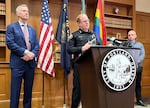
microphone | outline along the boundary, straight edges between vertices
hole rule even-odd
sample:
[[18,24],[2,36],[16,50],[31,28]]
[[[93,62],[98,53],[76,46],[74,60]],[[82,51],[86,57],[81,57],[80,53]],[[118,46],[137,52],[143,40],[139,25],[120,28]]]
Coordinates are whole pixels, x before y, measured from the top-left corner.
[[93,39],[87,42],[93,46],[96,45],[96,38]]
[[122,44],[122,41],[120,41],[114,37],[108,37],[107,35],[107,41],[113,42],[112,43],[113,45],[117,45],[118,46]]
[[128,39],[127,41],[123,42],[122,46],[126,47],[130,47],[131,49],[132,45],[131,43]]
[[96,43],[96,38],[94,34],[88,39],[88,43],[92,45],[92,46],[96,45],[97,41]]

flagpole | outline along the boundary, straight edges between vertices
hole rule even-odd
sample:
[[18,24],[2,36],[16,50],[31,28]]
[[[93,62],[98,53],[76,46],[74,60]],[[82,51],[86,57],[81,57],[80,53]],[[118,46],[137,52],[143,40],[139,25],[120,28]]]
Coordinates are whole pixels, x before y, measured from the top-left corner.
[[67,108],[66,105],[66,91],[65,93],[66,84],[65,77],[66,79],[65,74],[65,70],[64,73],[64,82],[63,80],[64,84],[64,103],[63,108]]
[[42,92],[42,108],[44,108],[44,71],[42,71],[43,80],[42,83],[43,81]]
[[81,0],[82,7],[81,12],[81,13],[86,14],[86,9],[85,4],[85,0]]
[[[69,71],[68,71],[70,67],[70,57],[68,53],[67,52],[67,48],[66,50],[68,43],[67,45],[69,35],[70,35],[69,25],[68,14],[68,0],[62,0],[64,1],[62,5],[62,9],[60,13],[60,16],[57,29],[56,34],[56,39],[59,43],[61,46],[61,65],[64,70],[64,76],[63,80],[64,86],[64,103],[63,108],[64,108],[68,107],[66,105],[66,90],[65,92],[66,86],[66,75],[67,75]],[[62,39],[66,41],[64,42],[62,42]],[[63,34],[62,32],[63,30]]]

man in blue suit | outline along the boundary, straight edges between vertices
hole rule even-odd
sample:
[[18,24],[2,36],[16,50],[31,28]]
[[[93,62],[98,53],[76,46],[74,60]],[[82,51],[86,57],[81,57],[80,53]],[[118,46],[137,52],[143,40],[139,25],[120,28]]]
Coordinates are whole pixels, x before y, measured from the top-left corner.
[[[32,95],[32,91],[34,76],[34,72],[36,65],[36,58],[39,48],[39,44],[36,32],[32,27],[27,24],[27,22],[29,18],[29,11],[27,5],[23,4],[20,4],[16,9],[16,14],[18,17],[18,21],[15,23],[8,25],[6,33],[6,43],[11,52],[10,57],[11,76],[11,89],[10,104],[10,108],[18,108],[19,102],[22,79],[24,79],[24,85],[23,83],[24,88],[23,107],[26,108],[31,108]],[[24,30],[25,26],[26,28],[26,33]]]

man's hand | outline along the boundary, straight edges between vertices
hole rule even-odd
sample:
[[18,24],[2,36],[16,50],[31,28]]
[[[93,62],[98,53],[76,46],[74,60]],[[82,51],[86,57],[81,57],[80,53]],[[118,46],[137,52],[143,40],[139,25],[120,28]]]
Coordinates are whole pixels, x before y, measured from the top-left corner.
[[28,52],[22,57],[21,57],[24,61],[28,61],[33,59],[35,55],[33,54],[35,53],[33,53],[29,51],[30,52]]
[[86,51],[87,50],[91,47],[91,45],[88,41],[83,47],[82,45],[82,52]]

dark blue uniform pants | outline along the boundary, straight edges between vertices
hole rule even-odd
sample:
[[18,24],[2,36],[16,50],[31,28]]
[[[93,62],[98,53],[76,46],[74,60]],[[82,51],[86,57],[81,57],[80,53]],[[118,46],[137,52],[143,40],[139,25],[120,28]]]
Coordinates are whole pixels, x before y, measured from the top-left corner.
[[72,97],[72,101],[71,108],[77,108],[80,102],[80,97],[81,99],[80,92],[80,80],[79,67],[77,63],[75,63],[74,66],[73,79],[73,84]]

